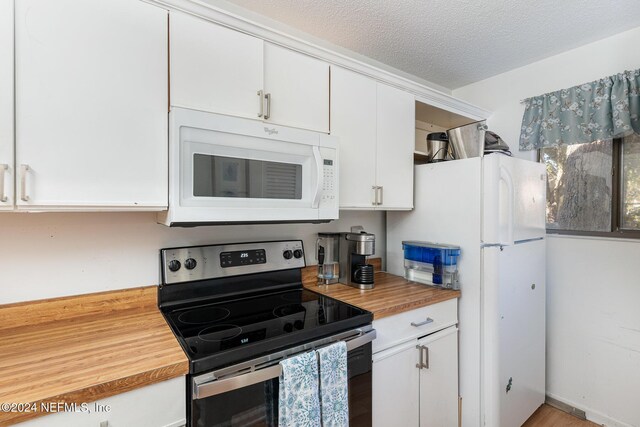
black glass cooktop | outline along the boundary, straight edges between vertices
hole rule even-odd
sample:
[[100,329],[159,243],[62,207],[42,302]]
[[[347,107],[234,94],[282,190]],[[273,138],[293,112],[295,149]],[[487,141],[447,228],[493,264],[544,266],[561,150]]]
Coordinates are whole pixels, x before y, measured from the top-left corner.
[[241,298],[231,298],[226,300],[163,311],[191,361],[192,373],[220,367],[268,353],[292,345],[296,345],[335,333],[366,324],[372,321],[371,313],[305,289],[301,288]]

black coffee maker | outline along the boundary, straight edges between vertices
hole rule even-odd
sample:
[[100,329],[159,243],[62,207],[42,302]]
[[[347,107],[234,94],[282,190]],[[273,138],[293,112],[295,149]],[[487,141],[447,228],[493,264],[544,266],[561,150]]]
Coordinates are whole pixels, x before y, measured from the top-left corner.
[[367,263],[367,258],[375,254],[375,235],[364,231],[363,227],[359,226],[351,227],[351,233],[340,233],[340,248],[339,252],[340,260],[340,275],[339,282],[351,286],[362,289],[372,289],[374,286],[374,274],[373,265]]

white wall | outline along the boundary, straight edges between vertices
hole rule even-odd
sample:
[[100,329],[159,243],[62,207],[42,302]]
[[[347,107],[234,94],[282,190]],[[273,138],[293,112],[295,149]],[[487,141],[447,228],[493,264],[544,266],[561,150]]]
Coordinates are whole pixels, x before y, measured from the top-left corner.
[[[547,394],[587,412],[588,419],[611,426],[640,426],[640,406],[637,402],[640,395],[640,261],[640,242],[611,239],[577,238],[550,236],[547,243]],[[501,135],[518,157],[535,159],[535,152],[520,152],[517,148],[524,105],[520,104],[521,99],[591,81],[626,70],[640,68],[640,27],[537,62],[453,91],[453,95],[495,112],[488,121],[490,129]]]
[[216,226],[189,228],[170,228],[156,223],[154,213],[41,213],[37,214],[11,213],[0,214],[0,303],[5,303],[157,284],[160,282],[159,249],[165,247],[218,243],[283,239],[304,239],[307,264],[316,264],[314,252],[316,234],[320,231],[348,231],[352,225],[361,225],[376,235],[376,256],[383,256],[386,250],[385,212],[340,211],[340,220],[325,224],[303,224]]
[[490,78],[455,90],[452,95],[492,111],[492,115],[487,122],[491,130],[499,134],[509,145],[513,153],[522,158],[532,158],[534,152],[520,152],[518,148],[521,123],[525,104],[519,103],[522,99],[596,80],[626,70],[640,68],[640,27],[534,63]]

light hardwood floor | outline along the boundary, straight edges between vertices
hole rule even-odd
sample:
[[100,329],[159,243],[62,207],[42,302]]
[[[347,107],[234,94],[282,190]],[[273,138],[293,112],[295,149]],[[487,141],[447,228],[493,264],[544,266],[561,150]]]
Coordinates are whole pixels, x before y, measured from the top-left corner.
[[522,427],[598,427],[600,426],[589,421],[582,420],[550,406],[545,404],[540,407],[525,423]]

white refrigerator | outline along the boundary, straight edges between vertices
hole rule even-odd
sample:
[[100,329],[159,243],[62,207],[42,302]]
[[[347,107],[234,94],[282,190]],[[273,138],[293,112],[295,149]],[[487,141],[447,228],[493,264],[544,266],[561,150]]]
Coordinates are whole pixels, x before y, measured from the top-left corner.
[[414,211],[387,213],[387,270],[393,274],[404,275],[402,240],[420,240],[461,246],[459,273],[461,296],[459,303],[459,388],[461,400],[461,426],[466,427],[519,427],[545,400],[545,233],[546,173],[543,164],[518,159],[497,153],[482,157],[415,166]]

